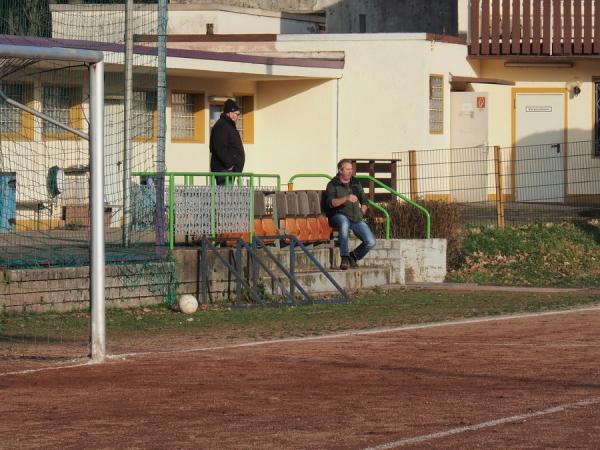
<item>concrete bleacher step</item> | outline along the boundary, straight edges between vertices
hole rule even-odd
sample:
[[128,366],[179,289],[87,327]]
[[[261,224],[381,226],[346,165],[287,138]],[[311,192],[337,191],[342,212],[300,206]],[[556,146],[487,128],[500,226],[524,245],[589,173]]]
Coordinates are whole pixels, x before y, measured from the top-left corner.
[[[329,273],[341,287],[349,292],[364,289],[372,289],[378,286],[391,284],[393,282],[392,269],[388,267],[361,267],[356,269],[340,270],[331,270]],[[337,292],[336,288],[327,278],[324,274],[318,271],[297,273],[296,278],[302,287],[312,294],[319,293],[328,294]],[[279,278],[287,289],[289,285],[287,278]],[[263,279],[268,291],[270,287],[270,280]]]

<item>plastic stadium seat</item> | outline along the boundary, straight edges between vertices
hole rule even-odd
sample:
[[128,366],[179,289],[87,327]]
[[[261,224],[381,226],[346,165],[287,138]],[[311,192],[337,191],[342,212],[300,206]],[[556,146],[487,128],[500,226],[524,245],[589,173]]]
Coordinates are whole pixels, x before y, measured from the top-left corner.
[[303,191],[297,192],[299,218],[298,220],[298,224],[301,229],[301,233],[305,237],[304,242],[313,243],[319,241],[319,235],[316,220],[311,220],[313,219],[310,214],[309,201],[307,193]]
[[322,213],[321,204],[322,203],[321,196],[322,194],[316,191],[309,191],[307,194],[308,198],[310,214],[315,219],[318,229],[318,241],[325,242],[331,240],[332,229],[329,224],[327,217]]
[[287,234],[295,234],[300,241],[305,242],[309,242],[311,237],[306,218],[300,215],[298,204],[298,197],[296,192],[286,192],[285,195],[287,207],[287,215],[284,221]]

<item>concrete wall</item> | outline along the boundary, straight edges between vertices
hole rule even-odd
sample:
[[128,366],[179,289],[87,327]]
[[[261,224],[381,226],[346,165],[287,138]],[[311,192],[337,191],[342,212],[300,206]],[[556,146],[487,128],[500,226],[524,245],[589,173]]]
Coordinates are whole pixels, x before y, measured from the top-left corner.
[[[267,81],[258,83],[258,109],[256,121],[256,141],[255,152],[248,155],[248,170],[264,173],[279,173],[284,183],[295,173],[335,173],[336,161],[336,80],[298,80],[296,81]],[[302,183],[303,188],[323,189],[324,180],[311,180]]]
[[[346,35],[294,36],[279,37],[278,50],[287,51],[343,51],[345,55],[345,66],[343,75],[339,82],[338,157],[391,158],[393,153],[413,149],[446,148],[450,146],[449,107],[450,75],[476,76],[477,65],[467,62],[467,46],[425,40],[423,34],[344,34]],[[445,125],[443,134],[429,134],[429,77],[432,73],[444,75]]]
[[211,23],[215,34],[253,34],[258,33],[285,34],[308,33],[318,33],[320,25],[325,26],[324,21],[316,17],[303,19],[301,15],[294,18],[290,14],[286,16],[266,11],[240,9],[231,11],[219,10],[211,8],[206,10],[196,9],[185,9],[176,5],[171,5],[169,11],[169,33],[176,34],[206,34],[206,24]]
[[427,32],[441,34],[456,35],[458,29],[457,0],[342,0],[326,8],[327,28],[328,33],[359,33],[359,15],[364,15],[366,20],[366,33],[389,32]]
[[[389,284],[402,285],[408,282],[443,282],[446,272],[446,241],[441,239],[424,240],[378,240],[377,245],[361,263],[361,270],[331,271],[332,275],[341,286],[349,291],[374,288]],[[26,269],[0,269],[0,310],[5,313],[85,310],[89,305],[89,267],[69,267],[65,268]],[[199,253],[198,248],[181,248],[174,251],[174,262],[138,264],[131,264],[120,266],[106,266],[106,297],[107,307],[132,307],[163,303],[171,287],[176,288],[178,296],[187,293],[199,295],[198,269]],[[209,253],[209,286],[212,300],[221,302],[235,296],[235,280],[214,254]],[[296,267],[298,281],[310,293],[317,294],[335,292],[335,288],[320,272],[316,272],[313,265],[305,255],[297,250]],[[339,251],[328,246],[313,249],[313,254],[326,269],[339,266]],[[281,263],[289,269],[289,249],[271,249]],[[274,262],[263,256],[264,263],[277,274],[281,274]],[[272,290],[264,269],[261,276],[267,290]],[[176,273],[177,285],[170,284],[172,273]],[[220,249],[221,254],[227,259],[230,249]]]

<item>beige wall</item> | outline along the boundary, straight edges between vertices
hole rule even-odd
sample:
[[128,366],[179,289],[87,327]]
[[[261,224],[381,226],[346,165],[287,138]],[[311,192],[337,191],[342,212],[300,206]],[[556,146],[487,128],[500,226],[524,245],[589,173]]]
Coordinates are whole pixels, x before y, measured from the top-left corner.
[[[309,173],[322,172],[334,175],[336,160],[336,80],[300,80],[296,81],[258,82],[258,110],[256,132],[256,143],[254,152],[247,152],[249,171],[281,174],[283,183],[287,182],[291,175],[299,173]],[[298,188],[323,187],[324,180],[307,180],[297,183]]]
[[171,6],[169,16],[169,32],[173,34],[206,34],[206,23],[212,23],[216,34],[244,34],[267,33],[277,34],[312,33],[318,32],[318,23],[314,21],[285,18],[278,14],[266,15],[242,11],[234,12],[219,10],[178,10]]
[[324,37],[305,36],[296,38],[290,37],[278,41],[278,49],[283,50],[300,50],[343,51],[345,55],[345,67],[339,83],[339,157],[380,158],[391,158],[393,152],[416,149],[448,147],[450,142],[448,102],[445,108],[445,126],[443,135],[428,134],[429,102],[428,98],[429,74],[443,74],[445,83],[445,99],[449,102],[450,85],[449,81],[450,73],[466,76],[475,76],[475,69],[466,60],[466,46],[426,41],[423,34],[374,34],[370,35],[331,35]]

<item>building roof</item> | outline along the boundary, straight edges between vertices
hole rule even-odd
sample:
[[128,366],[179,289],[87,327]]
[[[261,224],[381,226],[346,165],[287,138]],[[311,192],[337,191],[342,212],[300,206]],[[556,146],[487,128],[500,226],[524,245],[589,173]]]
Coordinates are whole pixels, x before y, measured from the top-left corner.
[[[208,69],[206,65],[198,70],[222,72],[237,72],[259,74],[265,75],[277,73],[282,76],[288,76],[334,78],[341,76],[341,71],[344,67],[344,57],[334,57],[320,58],[312,56],[306,57],[300,54],[293,56],[285,56],[253,54],[245,54],[230,52],[218,52],[202,50],[194,50],[174,48],[167,48],[168,67],[194,70],[194,62],[204,62],[223,63],[219,65],[212,64]],[[60,39],[6,35],[0,35],[0,43],[7,44],[44,47],[72,48],[92,50],[115,53],[124,53],[125,46],[121,44],[67,39]],[[135,45],[134,54],[157,56],[157,48],[153,45]],[[282,70],[274,71],[275,66]]]

